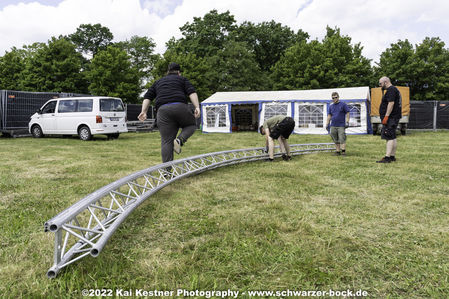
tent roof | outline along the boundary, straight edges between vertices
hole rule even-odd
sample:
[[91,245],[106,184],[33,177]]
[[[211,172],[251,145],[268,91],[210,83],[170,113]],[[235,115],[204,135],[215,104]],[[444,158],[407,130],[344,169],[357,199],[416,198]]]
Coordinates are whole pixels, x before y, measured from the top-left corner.
[[255,102],[268,101],[291,100],[331,100],[331,96],[332,92],[338,92],[341,100],[363,100],[369,98],[369,87],[364,87],[339,88],[327,89],[301,90],[268,91],[254,91],[232,92],[217,92],[202,102],[202,104],[237,102]]

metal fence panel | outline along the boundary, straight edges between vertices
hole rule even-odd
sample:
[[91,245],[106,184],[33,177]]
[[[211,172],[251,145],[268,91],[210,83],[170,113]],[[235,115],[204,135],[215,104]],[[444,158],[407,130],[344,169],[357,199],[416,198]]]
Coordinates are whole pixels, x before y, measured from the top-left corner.
[[437,105],[437,118],[436,125],[437,129],[449,129],[449,101],[444,101],[446,102],[438,102]]
[[411,107],[408,128],[411,129],[433,129],[434,117],[434,101],[427,101],[429,102],[421,101],[412,101],[410,107]]
[[6,91],[4,90],[0,90],[0,131],[2,130],[3,126],[3,121],[4,123],[3,116],[3,112],[4,100],[3,100],[6,93]]
[[[140,104],[127,104],[127,120],[130,121],[138,121],[138,115],[140,114],[142,107],[142,105]],[[155,114],[154,107],[152,106],[150,106],[147,113],[147,118],[149,119],[153,119],[155,118]]]
[[27,128],[31,115],[35,113],[45,102],[53,98],[59,97],[59,93],[41,93],[33,92],[11,91],[8,90],[4,92],[2,102],[3,100],[3,120],[2,129],[5,130],[12,129]]
[[14,130],[27,130],[31,115],[35,113],[44,103],[53,98],[84,96],[89,96],[89,95],[70,93],[44,92],[27,92],[23,91],[1,90],[0,93],[0,130],[3,132],[14,132]]

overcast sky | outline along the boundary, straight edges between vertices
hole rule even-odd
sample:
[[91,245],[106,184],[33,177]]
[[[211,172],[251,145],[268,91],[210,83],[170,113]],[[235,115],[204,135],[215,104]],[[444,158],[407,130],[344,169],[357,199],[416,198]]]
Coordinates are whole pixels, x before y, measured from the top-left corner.
[[312,39],[322,39],[325,33],[326,25],[339,27],[344,35],[349,35],[354,43],[360,42],[364,48],[363,54],[374,61],[378,61],[380,53],[396,41],[407,39],[414,44],[421,43],[426,36],[441,38],[449,49],[449,0],[429,0],[425,1],[409,0],[236,0],[20,0],[0,0],[0,57],[14,46],[18,48],[37,42],[45,42],[53,36],[66,35],[74,32],[80,24],[94,24],[99,23],[109,28],[114,35],[114,40],[119,41],[127,39],[134,35],[150,37],[157,43],[157,53],[164,53],[165,43],[173,36],[177,38],[181,36],[179,28],[187,22],[192,22],[193,17],[202,17],[212,9],[216,9],[221,13],[229,10],[239,24],[244,21],[250,21],[255,23],[274,20],[295,30],[301,29],[310,34]]

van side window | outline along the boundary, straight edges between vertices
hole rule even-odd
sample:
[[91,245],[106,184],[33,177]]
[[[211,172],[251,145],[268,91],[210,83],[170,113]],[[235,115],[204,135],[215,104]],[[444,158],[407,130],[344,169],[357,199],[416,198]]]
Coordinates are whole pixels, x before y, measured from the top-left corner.
[[78,100],[78,105],[77,112],[92,112],[93,108],[93,100],[91,99],[88,99],[84,100]]
[[124,107],[122,102],[120,99],[116,99],[109,98],[105,99],[100,99],[100,111],[104,112],[119,111],[124,111]]
[[59,103],[58,109],[58,113],[65,113],[76,112],[77,100],[61,100]]
[[56,101],[51,101],[53,102],[50,102],[42,108],[42,114],[54,113],[55,111],[56,105]]

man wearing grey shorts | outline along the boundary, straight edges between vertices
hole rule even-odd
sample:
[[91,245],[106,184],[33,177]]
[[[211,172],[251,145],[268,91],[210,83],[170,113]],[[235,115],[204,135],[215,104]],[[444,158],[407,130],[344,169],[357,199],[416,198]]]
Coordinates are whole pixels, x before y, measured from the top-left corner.
[[[157,112],[157,125],[159,129],[161,138],[161,150],[162,162],[173,161],[173,151],[179,154],[182,146],[186,143],[189,137],[193,135],[196,129],[196,118],[200,118],[200,112],[198,96],[192,84],[185,78],[181,76],[181,69],[178,63],[170,63],[168,69],[167,75],[154,83],[145,94],[141,112],[138,117],[139,120],[143,121],[148,117],[146,116],[151,100],[156,99],[155,103]],[[187,97],[193,104],[195,108],[194,114],[189,108],[187,104]],[[181,133],[177,136],[178,132],[181,127]]]
[[332,92],[332,99],[333,103],[328,107],[328,115],[327,119],[326,128],[330,134],[336,146],[336,151],[333,155],[346,155],[346,135],[345,130],[349,125],[350,110],[346,103],[341,102],[339,99],[339,94],[336,92]]

